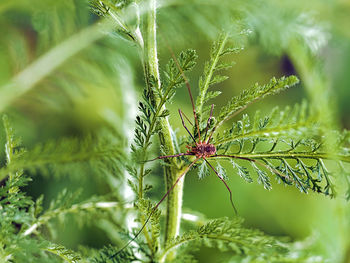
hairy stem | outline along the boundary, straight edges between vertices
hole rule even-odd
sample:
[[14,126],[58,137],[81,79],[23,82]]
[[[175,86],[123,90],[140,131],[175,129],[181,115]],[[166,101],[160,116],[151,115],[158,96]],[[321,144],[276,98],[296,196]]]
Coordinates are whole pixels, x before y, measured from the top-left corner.
[[[145,55],[148,57],[145,60],[148,73],[151,76],[146,76],[146,78],[153,76],[158,86],[157,89],[160,90],[160,81],[157,51],[156,28],[156,0],[150,0],[150,11],[147,18],[147,34]],[[176,236],[179,232],[181,213],[182,200],[183,184],[183,180],[180,180],[176,187],[169,194],[167,201],[167,211],[165,233],[164,241],[166,241]],[[171,128],[167,118],[161,118],[159,121],[160,132],[159,133],[159,139],[166,155],[175,155],[175,149],[171,135]],[[175,166],[167,166],[163,169],[165,170],[166,192],[172,186],[181,173]],[[154,98],[157,104],[159,103],[160,99],[154,94]],[[162,109],[165,109],[164,104]]]

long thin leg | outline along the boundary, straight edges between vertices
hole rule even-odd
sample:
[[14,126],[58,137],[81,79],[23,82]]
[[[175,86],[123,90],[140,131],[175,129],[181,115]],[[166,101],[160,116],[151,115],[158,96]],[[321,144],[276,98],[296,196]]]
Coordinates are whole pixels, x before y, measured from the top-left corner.
[[193,124],[185,114],[183,111],[182,113],[185,118],[190,124],[192,127],[193,125]]
[[[211,107],[210,115],[207,122],[205,135],[203,141],[205,142],[207,134],[209,127],[209,125],[213,115],[214,104],[212,104]],[[206,142],[209,143],[209,140]]]
[[216,129],[216,127],[214,127],[211,132],[209,137],[207,141],[208,144],[211,139]]
[[190,153],[180,153],[175,155],[160,156],[153,159],[144,161],[144,162],[148,162],[153,161],[160,159],[172,158],[177,157],[189,155],[194,155]]
[[223,182],[229,192],[230,196],[230,201],[236,215],[238,214],[237,210],[233,202],[232,197],[232,192],[229,187],[226,183],[222,176],[219,175],[219,174],[209,162],[206,158],[203,157],[203,158],[215,173],[219,179]]
[[[185,81],[186,86],[188,90],[192,106],[193,112],[194,117],[196,126],[197,126],[197,130],[199,138],[199,142],[201,142],[201,139],[199,125],[198,118],[197,118],[195,106],[192,94],[190,85],[188,80],[176,57],[174,54],[174,53],[167,40],[163,37],[163,38],[166,43],[166,45],[171,54],[172,57],[177,67]],[[162,36],[161,33],[160,35]]]
[[192,138],[195,143],[196,143],[196,141],[192,134],[191,133],[186,126],[184,120],[182,116],[182,112],[179,108],[178,112],[179,110],[180,119],[181,117],[183,127],[184,127],[189,134],[191,138]]
[[113,258],[115,257],[135,240],[140,234],[144,229],[146,225],[150,219],[153,214],[159,206],[165,199],[183,177],[191,168],[200,158],[196,158],[185,170],[177,179],[174,184],[170,187],[166,193],[162,198],[153,208],[150,213],[145,222],[140,229],[133,238],[116,253],[109,258]]

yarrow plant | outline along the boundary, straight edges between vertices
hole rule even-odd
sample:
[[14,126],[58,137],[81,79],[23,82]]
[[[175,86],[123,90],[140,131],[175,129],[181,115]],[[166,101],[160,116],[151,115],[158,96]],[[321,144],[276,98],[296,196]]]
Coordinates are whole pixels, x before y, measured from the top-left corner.
[[[336,196],[337,183],[343,181],[347,182],[346,199],[350,199],[349,153],[350,133],[346,130],[342,132],[330,129],[322,118],[319,109],[305,100],[291,107],[273,107],[267,115],[258,110],[251,116],[245,110],[254,103],[298,85],[303,80],[294,75],[277,78],[273,77],[265,84],[256,84],[228,100],[224,106],[217,110],[214,103],[216,98],[226,90],[213,90],[229,78],[224,73],[233,66],[232,56],[244,50],[238,39],[242,42],[249,34],[253,19],[244,21],[244,16],[234,21],[234,25],[218,32],[210,50],[209,60],[204,63],[203,72],[198,82],[198,94],[194,97],[190,86],[191,72],[197,64],[197,52],[192,49],[181,52],[177,57],[168,41],[167,31],[158,38],[157,11],[174,3],[163,2],[161,7],[156,0],[145,1],[91,0],[89,5],[92,12],[101,18],[93,27],[80,33],[79,37],[73,36],[44,55],[2,87],[0,94],[11,94],[4,105],[9,104],[17,97],[8,90],[18,89],[16,94],[22,94],[52,72],[65,58],[56,55],[73,44],[75,52],[87,45],[78,40],[85,36],[87,41],[95,42],[107,33],[108,41],[123,41],[136,49],[143,68],[144,85],[134,124],[133,141],[126,144],[122,131],[115,127],[97,134],[90,134],[81,139],[65,139],[41,144],[25,150],[11,125],[11,118],[3,115],[5,161],[0,171],[0,262],[198,262],[193,252],[202,246],[230,252],[230,262],[324,262],[324,258],[305,246],[296,245],[289,240],[268,235],[258,230],[246,227],[239,214],[241,198],[234,196],[226,181],[227,177],[238,176],[247,182],[261,184],[267,191],[272,189],[272,180],[288,186],[295,187],[305,194],[312,191],[332,198]],[[207,219],[203,216],[190,229],[181,227],[184,177],[191,170],[195,170],[200,178],[213,174],[222,182],[228,192],[233,211],[230,217]],[[43,194],[34,201],[23,189],[33,180],[32,175],[37,174],[60,176],[77,173],[78,177],[92,171],[100,176],[109,189],[107,194],[83,198],[82,190],[72,191],[64,188],[46,207]],[[57,225],[70,223],[72,219],[82,225],[95,224],[102,229],[110,241],[103,249],[96,249],[85,246],[67,248],[56,241]],[[155,172],[150,168],[163,166],[166,188],[159,200],[150,199],[149,194],[154,190],[147,176]],[[81,62],[96,57],[94,52],[90,57],[73,64],[85,72],[101,78],[110,71],[115,75],[115,61],[111,51],[112,62],[102,59],[100,72],[94,74],[90,66]],[[180,109],[176,113],[167,109],[177,92],[188,94],[188,103],[192,109],[192,117]],[[163,43],[172,57],[164,67],[158,60],[158,40]],[[180,118],[186,137],[181,137],[174,133],[168,120],[176,116]],[[88,82],[68,71],[63,70],[59,76],[68,76],[76,86],[86,87]],[[45,24],[41,15],[34,20],[37,29],[42,29]],[[24,81],[31,72],[34,76],[31,82]],[[223,2],[220,7],[229,9],[230,3]],[[55,61],[47,68],[41,67],[48,61]],[[108,47],[102,46],[103,52],[109,52]],[[208,6],[215,6],[215,2],[208,1]],[[160,205],[164,202],[166,208],[164,212]],[[153,147],[158,138],[159,147]],[[244,2],[236,4],[246,8]],[[123,89],[128,89],[129,79]],[[125,194],[129,188],[133,193]],[[112,69],[105,65],[110,62]]]
[[[148,18],[147,36],[145,58],[145,69],[146,87],[139,108],[141,114],[136,119],[135,140],[132,146],[134,160],[140,164],[140,170],[129,168],[129,171],[139,183],[129,182],[138,198],[137,205],[141,212],[140,219],[141,227],[120,251],[110,253],[108,259],[122,260],[126,249],[132,254],[132,243],[136,241],[140,234],[144,234],[150,254],[145,253],[146,248],[138,248],[150,258],[158,258],[162,263],[169,256],[168,245],[178,234],[179,218],[176,225],[171,217],[179,217],[181,213],[177,207],[180,201],[176,187],[191,168],[198,166],[199,178],[208,175],[210,168],[225,185],[229,192],[232,206],[236,212],[232,199],[232,193],[225,181],[226,174],[219,160],[226,159],[232,163],[234,171],[248,182],[252,182],[253,178],[247,164],[256,172],[258,182],[266,189],[271,189],[270,176],[274,175],[279,182],[295,186],[305,194],[309,190],[335,197],[335,188],[330,178],[330,174],[324,162],[329,159],[348,162],[348,157],[342,154],[341,148],[347,143],[347,133],[339,134],[339,144],[335,147],[340,150],[329,154],[324,130],[318,125],[317,118],[308,107],[306,102],[281,110],[275,107],[269,116],[263,116],[257,111],[252,121],[245,113],[240,121],[233,122],[232,128],[221,130],[217,129],[226,121],[238,115],[250,105],[266,96],[276,94],[283,90],[296,85],[299,81],[296,76],[283,77],[279,79],[274,78],[266,85],[256,84],[230,100],[228,104],[221,109],[217,118],[213,117],[214,104],[206,107],[208,101],[218,96],[220,92],[209,90],[212,86],[226,80],[227,76],[216,74],[219,70],[231,68],[232,63],[221,63],[222,57],[226,55],[239,52],[241,48],[228,46],[229,34],[222,33],[212,47],[210,59],[205,65],[203,74],[199,82],[199,93],[195,106],[189,83],[185,74],[195,66],[196,55],[194,50],[183,51],[177,59],[168,45],[170,52],[173,57],[167,65],[162,78],[159,73],[156,49],[155,2],[151,1],[151,13]],[[149,187],[143,188],[143,178],[152,171],[145,170],[152,134],[158,134],[164,155],[151,160],[152,161],[159,159],[165,160],[165,171],[167,183],[167,191],[153,207],[143,196]],[[170,136],[171,132],[167,119],[170,113],[165,108],[166,103],[170,101],[179,87],[183,84],[187,85],[189,96],[193,111],[193,120],[191,120],[179,109],[179,114],[183,126],[190,138],[186,144],[187,152],[174,152],[174,139]],[[165,239],[165,248],[159,242],[159,206],[169,195]],[[106,16],[114,6],[99,2],[94,2],[94,8],[98,6],[106,11],[101,15]],[[204,238],[193,234],[191,240]],[[208,160],[216,160],[216,169]],[[124,34],[130,34],[131,30],[126,30]],[[151,225],[147,227],[148,220],[151,220]],[[186,125],[193,126],[192,131]]]

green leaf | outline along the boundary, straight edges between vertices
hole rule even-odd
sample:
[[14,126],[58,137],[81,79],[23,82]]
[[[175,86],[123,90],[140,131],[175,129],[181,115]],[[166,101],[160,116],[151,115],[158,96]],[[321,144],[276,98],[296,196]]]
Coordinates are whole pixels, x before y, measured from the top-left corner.
[[51,243],[52,244],[48,244],[46,248],[43,249],[45,250],[56,255],[60,257],[67,262],[72,263],[76,263],[80,262],[81,258],[77,253],[64,247],[65,246],[53,244]]
[[205,177],[210,175],[210,172],[207,166],[206,162],[203,161],[200,165],[198,171],[198,176],[201,180],[202,179]]
[[244,109],[252,103],[269,95],[274,95],[287,88],[291,87],[295,85],[299,82],[298,78],[295,76],[290,76],[288,77],[281,77],[280,79],[272,78],[269,83],[262,86],[256,83],[251,89],[245,90],[239,95],[235,97],[225,106],[221,109],[219,114],[217,127],[219,127],[222,123],[236,114],[240,111]]
[[221,218],[212,220],[195,230],[188,231],[172,240],[169,240],[166,244],[165,249],[159,258],[161,259],[165,258],[172,250],[182,246],[199,246],[214,247],[222,251],[230,251],[236,254],[248,256],[250,257],[268,260],[272,256],[279,256],[287,253],[288,251],[282,243],[272,237],[266,235],[259,231],[251,229],[247,229],[242,226],[243,219],[237,217],[233,219]]
[[83,139],[68,138],[58,141],[51,141],[45,144],[37,145],[32,149],[25,152],[21,152],[20,156],[15,160],[10,162],[8,166],[0,169],[0,179],[4,178],[9,174],[21,169],[24,169],[33,172],[39,171],[45,175],[50,174],[52,170],[56,172],[56,175],[64,174],[68,170],[70,171],[80,163],[85,169],[86,167],[97,169],[101,172],[120,171],[123,164],[124,153],[123,152],[120,143],[111,141],[110,138],[99,136],[98,140],[91,136],[87,136]]
[[211,79],[211,80],[209,84],[210,86],[216,84],[220,83],[226,80],[227,78],[228,80],[228,76],[216,75]]
[[219,162],[216,162],[216,170],[220,176],[224,178],[226,181],[227,177],[227,173],[225,169],[223,168]]
[[245,180],[249,183],[253,182],[253,181],[247,168],[239,165],[239,164],[233,161],[233,159],[230,159],[231,165],[232,163],[233,168],[236,168],[239,176]]
[[116,248],[110,245],[106,247],[105,247],[101,250],[100,250],[98,255],[93,258],[92,261],[94,263],[129,263],[135,261],[139,259],[134,255],[132,249],[126,248],[121,251],[120,251]]
[[217,71],[220,70],[225,70],[229,69],[235,65],[237,63],[233,61],[231,62],[225,63],[221,63],[217,65],[215,70]]
[[149,216],[151,216],[150,219],[150,226],[145,227],[146,231],[148,231],[151,241],[150,245],[151,253],[153,254],[157,252],[160,247],[160,219],[161,211],[157,209],[158,210],[154,210],[154,208],[150,200],[143,199],[139,199],[136,204],[136,205],[140,212],[141,223],[144,223]]
[[211,99],[215,98],[223,92],[220,91],[208,91],[205,97],[204,102],[205,103],[209,101]]
[[[232,53],[236,53],[236,52],[241,49],[237,48],[229,48],[225,49],[225,46],[228,40],[229,36],[227,33],[222,33],[214,43],[211,49],[210,60],[205,63],[203,75],[200,77],[199,84],[199,95],[196,102],[196,108],[199,116],[203,116],[203,107],[206,102],[210,99],[217,97],[218,93],[208,95],[208,90],[212,85],[217,84],[227,79],[227,76],[217,75],[213,75],[216,71],[230,68],[235,63],[220,63],[220,58],[228,54]],[[199,120],[200,122],[203,120]]]
[[184,52],[181,52],[176,61],[174,59],[170,59],[168,63],[164,72],[165,79],[162,84],[164,96],[169,100],[170,96],[169,95],[172,90],[176,88],[185,83],[184,73],[188,72],[188,71],[192,70],[196,63],[197,56],[195,50],[189,49]]
[[275,138],[279,138],[282,139],[287,136],[287,137],[296,139],[300,138],[320,136],[322,134],[322,130],[319,125],[315,116],[307,113],[307,103],[303,102],[301,105],[297,104],[292,108],[288,106],[282,110],[277,107],[274,108],[269,115],[262,118],[260,111],[256,111],[252,124],[248,115],[244,114],[241,120],[233,123],[233,127],[229,130],[224,131],[222,135],[216,137],[214,143],[219,146],[219,145],[242,140],[252,140],[255,138],[267,139],[271,140]]
[[271,185],[270,180],[267,173],[259,168],[254,162],[251,162],[251,164],[256,172],[258,176],[257,180],[259,184],[262,184],[266,190],[270,190],[272,189]]

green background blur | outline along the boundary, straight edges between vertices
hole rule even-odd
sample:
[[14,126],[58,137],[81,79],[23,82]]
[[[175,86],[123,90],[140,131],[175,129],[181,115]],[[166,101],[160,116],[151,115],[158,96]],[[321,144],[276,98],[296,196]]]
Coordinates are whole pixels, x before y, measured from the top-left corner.
[[[25,146],[29,148],[38,143],[53,139],[72,136],[79,137],[105,127],[112,127],[124,131],[126,138],[132,136],[133,114],[143,86],[143,72],[136,48],[127,41],[110,32],[105,37],[90,45],[66,61],[56,70],[24,94],[15,98],[2,111],[9,115],[17,134],[21,136]],[[301,14],[312,18],[314,24],[322,28],[326,41],[315,56],[322,74],[329,83],[333,112],[339,127],[350,128],[350,1],[301,1],[266,1],[260,12],[272,12],[265,15],[272,21],[258,30],[252,22],[252,33],[244,43],[245,50],[237,55],[230,57],[238,63],[227,73],[231,78],[215,88],[224,92],[214,102],[218,108],[243,89],[251,86],[256,82],[265,83],[272,77],[298,73],[281,43],[281,50],[276,51],[273,42],[264,42],[261,36],[267,34],[275,35],[285,33],[278,27],[279,19],[274,16],[275,12]],[[350,262],[349,206],[342,196],[334,200],[312,193],[306,195],[293,188],[273,183],[273,190],[267,191],[256,182],[249,184],[233,173],[227,165],[228,183],[233,191],[235,203],[247,226],[257,228],[269,234],[288,237],[292,240],[302,240],[301,246],[308,246],[313,238],[318,240],[314,249],[318,253],[326,255],[335,262]],[[87,1],[14,0],[0,0],[0,83],[2,87],[29,65],[52,48],[81,30],[96,23],[98,18],[90,12]],[[194,95],[198,92],[196,86],[203,67],[203,62],[208,59],[210,47],[220,26],[220,20],[208,11],[197,16],[192,19],[182,13],[185,4],[159,10],[159,29],[176,53],[187,48],[197,49],[199,57],[197,66],[189,76]],[[212,218],[232,215],[227,192],[215,175],[199,180],[195,171],[191,171],[186,178],[184,197],[184,211],[195,211]],[[44,194],[46,207],[51,198],[64,187],[73,189],[83,185],[85,197],[105,191],[103,181],[86,171],[85,180],[77,180],[70,174],[61,179],[37,175],[26,191],[34,197]],[[72,225],[61,226],[56,241],[74,249],[81,243],[99,248],[108,243],[103,233],[92,226],[78,227],[73,222]],[[258,103],[250,108],[247,113],[260,109],[266,113],[276,105],[291,105],[305,98],[310,99],[310,92],[305,91],[302,78],[301,85]],[[180,107],[187,115],[191,116],[191,104],[185,88],[178,91],[174,101],[169,107],[171,125],[181,135],[185,135],[176,112]],[[159,200],[164,192],[164,186],[161,168],[154,164],[154,172],[150,180],[155,186],[150,195],[155,200]],[[197,252],[200,262],[216,262],[218,255],[208,248]],[[165,44],[159,39],[159,64],[164,67],[170,56]],[[1,141],[3,146],[5,133],[1,132]],[[1,160],[4,164],[4,151],[1,151]],[[154,156],[159,155],[155,146]],[[6,103],[6,95],[0,101]],[[222,260],[230,255],[222,254]]]

